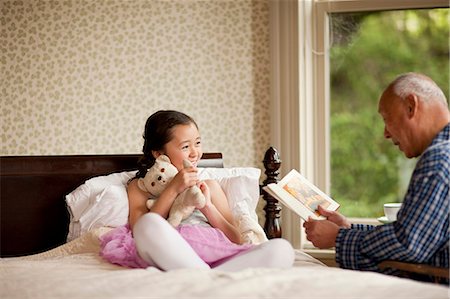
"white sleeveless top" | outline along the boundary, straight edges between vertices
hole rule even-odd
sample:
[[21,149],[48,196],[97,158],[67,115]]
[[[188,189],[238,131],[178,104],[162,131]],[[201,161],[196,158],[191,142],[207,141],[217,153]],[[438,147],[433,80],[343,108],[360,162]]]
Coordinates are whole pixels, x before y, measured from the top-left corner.
[[209,227],[211,226],[208,221],[208,220],[200,210],[196,209],[195,209],[193,213],[187,218],[180,223],[183,224],[200,225]]

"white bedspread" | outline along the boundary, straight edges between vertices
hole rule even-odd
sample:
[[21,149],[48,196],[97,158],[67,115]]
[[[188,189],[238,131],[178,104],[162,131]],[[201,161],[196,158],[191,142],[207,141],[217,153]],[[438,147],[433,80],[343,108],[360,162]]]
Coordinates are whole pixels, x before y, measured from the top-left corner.
[[295,267],[288,269],[251,268],[237,272],[223,272],[215,270],[193,270],[185,269],[163,272],[154,268],[142,269],[129,269],[109,264],[98,255],[99,248],[98,235],[106,230],[102,229],[89,233],[69,243],[41,254],[18,258],[0,258],[0,298],[165,298],[344,298],[449,298],[449,288],[427,283],[422,283],[375,273],[353,271],[327,267],[308,255],[297,250]]

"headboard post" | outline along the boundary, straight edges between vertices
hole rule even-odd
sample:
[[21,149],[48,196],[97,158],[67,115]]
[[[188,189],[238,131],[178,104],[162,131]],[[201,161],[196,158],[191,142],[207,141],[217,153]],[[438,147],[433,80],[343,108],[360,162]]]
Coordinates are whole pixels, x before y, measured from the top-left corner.
[[[265,218],[264,230],[266,234],[269,239],[276,238],[280,238],[282,234],[280,223],[280,215],[281,207],[277,200],[266,192],[262,190],[263,197],[266,202],[266,206],[264,207],[266,219]],[[278,181],[279,169],[281,164],[281,160],[278,152],[275,148],[271,147],[266,151],[263,162],[265,169],[265,173],[268,177],[263,181],[263,185],[265,186],[271,183],[277,183]]]

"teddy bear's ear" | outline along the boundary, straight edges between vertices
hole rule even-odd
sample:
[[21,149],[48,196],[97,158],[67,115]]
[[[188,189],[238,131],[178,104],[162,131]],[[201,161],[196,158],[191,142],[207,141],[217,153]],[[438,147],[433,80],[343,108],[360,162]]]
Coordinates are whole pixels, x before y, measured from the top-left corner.
[[143,178],[139,178],[137,184],[138,182],[138,186],[142,191],[149,192],[145,186],[144,181],[144,179]]
[[164,155],[160,155],[157,159],[157,160],[165,162],[170,163],[170,160],[168,156]]

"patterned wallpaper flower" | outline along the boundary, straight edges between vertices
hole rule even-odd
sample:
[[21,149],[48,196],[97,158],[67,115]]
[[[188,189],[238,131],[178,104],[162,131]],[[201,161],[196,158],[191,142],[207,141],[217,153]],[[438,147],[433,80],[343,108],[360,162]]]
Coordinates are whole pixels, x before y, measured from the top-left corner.
[[262,167],[261,161],[269,144],[269,26],[268,1],[232,0],[218,0],[202,1],[188,0],[160,1],[142,0],[74,1],[2,0],[0,4],[1,18],[0,46],[1,50],[1,155],[141,153],[143,128],[148,115],[160,109],[174,109],[183,111],[195,118],[201,130],[205,151],[221,151],[224,155],[226,166],[251,166]]

